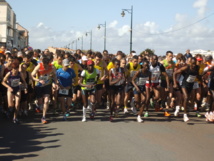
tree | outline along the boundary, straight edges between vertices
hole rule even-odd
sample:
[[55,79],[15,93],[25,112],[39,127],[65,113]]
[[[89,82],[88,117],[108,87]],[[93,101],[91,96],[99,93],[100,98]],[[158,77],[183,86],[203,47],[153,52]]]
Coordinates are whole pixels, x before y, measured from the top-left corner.
[[149,55],[150,56],[154,55],[154,50],[148,48],[146,49],[139,54],[143,55]]

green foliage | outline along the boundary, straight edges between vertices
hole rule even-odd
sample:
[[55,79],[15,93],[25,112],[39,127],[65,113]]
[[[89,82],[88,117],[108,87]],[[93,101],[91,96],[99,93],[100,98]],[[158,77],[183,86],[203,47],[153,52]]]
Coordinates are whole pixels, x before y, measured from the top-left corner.
[[148,48],[146,49],[139,54],[143,55],[149,55],[150,56],[154,55],[154,50]]

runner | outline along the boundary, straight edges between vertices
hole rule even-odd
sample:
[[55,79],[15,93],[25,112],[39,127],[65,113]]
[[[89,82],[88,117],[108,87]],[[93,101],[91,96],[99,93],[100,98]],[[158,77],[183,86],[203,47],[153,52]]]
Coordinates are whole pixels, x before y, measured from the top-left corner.
[[64,59],[62,62],[62,65],[63,67],[57,70],[56,73],[57,78],[59,82],[59,86],[58,97],[60,101],[60,105],[63,113],[63,120],[66,120],[69,115],[69,113],[66,114],[66,106],[68,110],[69,109],[71,105],[72,101],[72,95],[73,97],[72,90],[72,79],[76,77],[75,73],[73,69],[69,68],[69,61],[68,59]]
[[184,113],[183,117],[184,121],[185,122],[189,121],[189,119],[187,115],[187,105],[189,98],[189,96],[193,89],[194,82],[196,78],[197,77],[200,81],[199,72],[199,68],[196,64],[196,60],[193,56],[191,59],[190,57],[190,61],[188,65],[181,68],[174,72],[173,76],[174,88],[178,88],[177,82],[176,79],[177,74],[182,74],[184,78],[183,78],[181,86],[184,97],[184,101],[183,103],[184,109]]
[[103,105],[101,99],[103,95],[104,91],[104,82],[108,75],[108,72],[106,67],[107,67],[106,63],[101,59],[103,58],[101,53],[100,52],[96,52],[95,55],[94,64],[94,68],[95,68],[100,71],[99,72],[100,76],[98,82],[97,80],[96,91],[96,107],[94,108],[99,108]]
[[[151,88],[151,90],[154,94],[153,99],[153,104],[155,108],[155,110],[157,113],[160,109],[160,105],[161,101],[160,96],[160,77],[161,75],[165,77],[166,79],[166,84],[167,92],[169,89],[169,78],[165,70],[165,68],[162,64],[158,62],[158,58],[157,55],[154,55],[150,57],[150,71],[152,75],[151,76],[151,83],[150,85],[148,81],[146,84],[147,87]],[[148,108],[147,106],[147,110],[148,112]]]
[[127,110],[128,105],[126,104],[128,104],[128,100],[130,100],[130,98],[133,98],[131,99],[132,101],[132,108],[131,108],[134,114],[138,113],[137,112],[134,103],[135,105],[134,98],[131,97],[131,96],[131,92],[133,92],[133,89],[134,87],[132,83],[132,79],[136,72],[140,70],[141,68],[141,67],[138,63],[138,56],[133,56],[132,60],[133,61],[127,64],[127,68],[129,72],[128,78],[127,79],[127,83],[125,89],[124,107],[124,113],[127,113],[128,109]]
[[[14,116],[13,117],[13,122],[15,123],[19,123],[19,120],[17,119],[18,111],[19,113],[20,103],[21,96],[20,87],[21,81],[23,82],[25,90],[26,93],[27,91],[27,85],[23,76],[21,72],[19,72],[19,67],[20,61],[17,57],[14,60],[13,64],[12,62],[12,69],[11,71],[7,73],[2,82],[2,85],[6,87],[7,89],[8,108],[10,110],[7,112],[12,112],[12,111],[15,106]],[[14,103],[15,101],[15,105]]]
[[[164,75],[161,76],[161,106],[166,109],[164,111],[164,116],[168,116],[167,117],[171,115],[168,111],[169,107],[172,108],[174,105],[173,88],[173,74],[175,66],[175,64],[172,59],[173,59],[173,52],[171,51],[167,51],[166,54],[166,59],[165,59],[161,62],[165,68],[165,70],[169,78],[169,88],[167,88],[167,84],[166,79]],[[164,105],[167,104],[167,106]]]
[[[181,89],[182,79],[183,81],[183,76],[181,74],[177,74],[176,79],[178,87],[179,88],[173,88],[173,94],[175,98],[175,107],[174,116],[178,116],[180,109],[183,108],[183,94]],[[183,67],[187,65],[185,62],[186,62],[186,59],[184,55],[180,53],[178,53],[176,57],[176,59],[177,63],[176,63],[174,71],[176,71]]]
[[94,68],[94,62],[92,60],[88,60],[87,63],[87,68],[89,69],[82,71],[79,83],[81,87],[82,94],[83,108],[83,115],[82,122],[86,122],[86,112],[88,104],[88,96],[90,99],[91,104],[92,108],[92,111],[90,115],[90,118],[93,119],[95,114],[94,112],[95,102],[95,90],[96,92],[95,86],[97,85],[97,81],[99,78],[99,72],[98,70]]
[[[149,104],[150,94],[150,89],[145,85],[148,80],[150,85],[151,83],[151,72],[149,70],[149,63],[148,61],[144,61],[143,63],[142,61],[142,69],[141,69],[133,76],[132,80],[132,84],[133,84],[135,88],[134,89],[134,94],[136,105],[140,109],[138,113],[137,120],[137,122],[143,122],[143,119],[142,121],[141,117],[143,113],[145,105],[147,108]],[[148,117],[148,111],[146,111],[144,117]]]
[[55,68],[50,64],[50,59],[46,56],[44,56],[41,63],[38,64],[35,68],[31,74],[33,79],[36,83],[35,89],[35,93],[38,100],[38,104],[41,108],[43,105],[43,112],[41,121],[43,124],[47,124],[46,115],[49,105],[49,101],[51,93],[51,91],[52,85],[51,87],[52,81],[52,77],[56,86],[57,89],[58,87],[58,81],[57,81]]
[[125,74],[124,69],[120,67],[120,61],[116,59],[113,62],[113,63],[115,67],[110,70],[109,73],[109,78],[110,90],[109,94],[110,100],[110,121],[114,120],[113,119],[113,112],[115,112],[115,117],[118,117],[119,108],[121,105],[121,97],[123,92],[124,92]]

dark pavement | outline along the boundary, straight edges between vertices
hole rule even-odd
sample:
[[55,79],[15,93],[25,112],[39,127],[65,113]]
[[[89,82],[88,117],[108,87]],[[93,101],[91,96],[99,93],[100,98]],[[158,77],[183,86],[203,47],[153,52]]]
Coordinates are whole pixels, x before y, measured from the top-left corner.
[[182,117],[174,118],[175,117],[164,118],[161,112],[150,112],[150,117],[144,119],[144,123],[136,123],[136,117],[132,114],[124,115],[121,111],[119,117],[112,122],[108,121],[109,114],[108,110],[98,110],[95,120],[88,119],[86,123],[81,122],[81,109],[76,112],[72,112],[67,121],[62,121],[62,116],[49,114],[48,117],[49,123],[45,125],[40,123],[41,114],[37,114],[31,113],[28,118],[21,118],[21,125],[14,125],[11,121],[0,118],[0,161],[22,160],[25,161],[94,161],[190,161],[214,161],[213,147],[214,143],[214,123],[205,123],[205,118],[198,118],[194,116],[194,112],[190,112],[190,121],[184,124]]

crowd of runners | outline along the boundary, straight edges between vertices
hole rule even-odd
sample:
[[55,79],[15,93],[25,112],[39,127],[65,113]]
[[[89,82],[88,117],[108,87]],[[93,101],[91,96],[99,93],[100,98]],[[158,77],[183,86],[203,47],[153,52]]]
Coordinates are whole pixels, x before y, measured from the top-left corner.
[[[143,122],[143,120],[150,116],[151,112],[158,112],[162,111],[164,117],[178,117],[182,111],[184,123],[189,120],[188,114],[191,110],[195,112],[196,117],[205,117],[208,122],[214,122],[214,72],[213,59],[211,55],[204,57],[200,53],[193,56],[188,49],[185,54],[179,53],[175,56],[172,51],[167,51],[164,56],[158,56],[154,54],[150,54],[146,51],[142,54],[137,54],[133,50],[128,56],[119,50],[116,54],[109,54],[107,50],[100,52],[89,51],[85,52],[78,50],[74,53],[57,50],[54,54],[47,49],[43,51],[38,49],[26,48],[20,51],[15,48],[8,52],[3,45],[0,50],[0,103],[1,113],[7,117],[13,119],[13,123],[19,123],[19,115],[28,115],[29,110],[34,110],[42,115],[41,121],[43,124],[47,123],[47,113],[50,103],[54,111],[61,109],[62,119],[66,120],[72,110],[79,108],[82,109],[82,122],[86,122],[87,118],[94,119],[98,110],[105,108],[109,110],[109,121],[113,121],[114,117],[119,117],[118,113],[133,113],[136,117],[137,122]],[[90,113],[89,117],[86,116]]]

